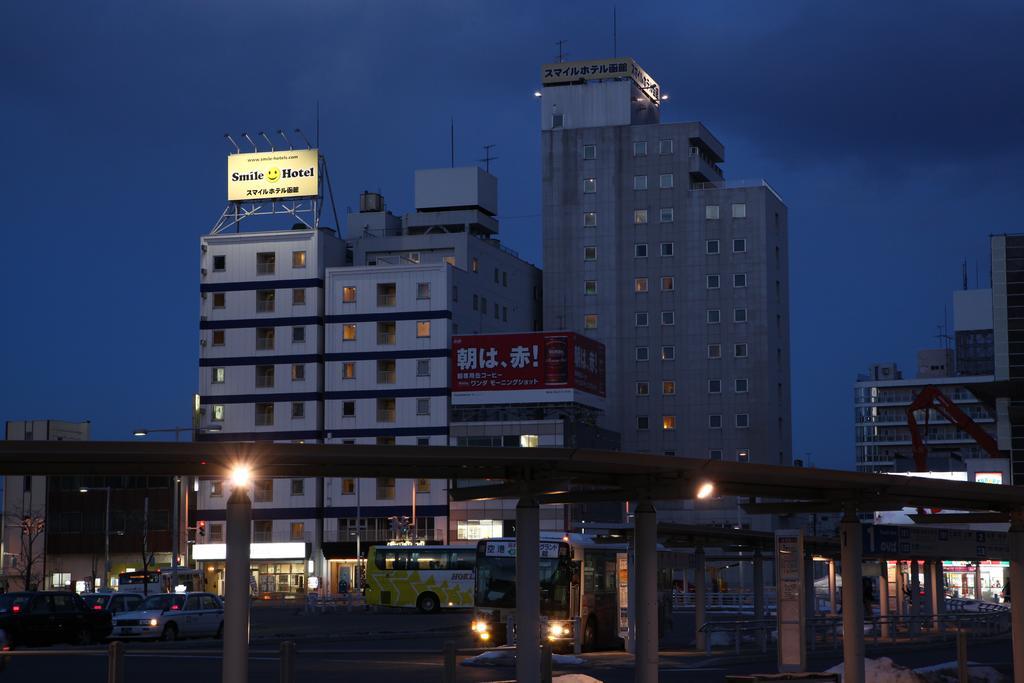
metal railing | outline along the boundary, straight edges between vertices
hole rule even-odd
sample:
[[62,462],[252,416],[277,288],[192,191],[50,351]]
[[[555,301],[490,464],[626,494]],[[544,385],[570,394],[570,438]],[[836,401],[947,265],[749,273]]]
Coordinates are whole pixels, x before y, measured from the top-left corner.
[[[754,597],[752,593],[706,593],[705,598],[705,609],[745,609],[752,610],[754,606]],[[695,593],[685,593],[674,593],[673,598],[673,607],[675,611],[694,609],[696,605]],[[776,596],[774,591],[764,591],[765,610],[774,611]]]
[[377,296],[377,305],[380,307],[394,307],[396,304],[396,295],[393,291],[392,293],[379,293]]
[[394,384],[396,381],[396,371],[392,370],[377,370],[377,384]]
[[396,344],[396,332],[378,332],[377,339],[377,343],[380,345],[392,345]]

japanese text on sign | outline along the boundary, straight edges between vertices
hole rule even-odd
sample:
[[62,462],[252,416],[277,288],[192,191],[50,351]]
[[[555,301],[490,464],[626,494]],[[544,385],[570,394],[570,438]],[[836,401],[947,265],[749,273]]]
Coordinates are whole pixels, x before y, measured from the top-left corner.
[[660,105],[660,91],[658,83],[638,65],[636,61],[630,58],[616,58],[618,59],[568,62],[549,64],[542,66],[542,81],[543,85],[610,78],[631,78],[636,84],[656,105]]

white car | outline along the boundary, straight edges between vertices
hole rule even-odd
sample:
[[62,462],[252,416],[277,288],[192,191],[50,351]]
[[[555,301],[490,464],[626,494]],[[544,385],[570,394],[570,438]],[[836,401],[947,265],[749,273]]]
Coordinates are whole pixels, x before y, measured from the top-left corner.
[[159,639],[172,641],[181,638],[212,636],[219,638],[223,632],[223,605],[219,598],[209,593],[159,593],[145,598],[135,611],[116,614],[110,639]]

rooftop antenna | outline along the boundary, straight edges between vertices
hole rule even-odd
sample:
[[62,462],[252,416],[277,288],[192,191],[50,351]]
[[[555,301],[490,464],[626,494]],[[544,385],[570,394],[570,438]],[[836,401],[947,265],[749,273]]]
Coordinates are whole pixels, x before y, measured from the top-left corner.
[[269,143],[270,147],[270,151],[275,151],[275,147],[272,141],[265,132],[261,131],[257,134],[261,136]]
[[455,152],[455,144],[454,121],[454,117],[451,118],[450,137],[451,168],[454,168]]
[[307,146],[307,149],[312,149],[312,146],[309,141],[304,134],[298,127],[293,131],[301,137]]
[[285,141],[289,148],[289,150],[293,150],[293,147],[289,140],[286,136],[283,130],[279,129],[278,128],[277,132]]
[[565,57],[568,56],[568,53],[564,52],[564,44],[568,42],[567,40],[560,40],[555,42],[557,43],[559,49],[558,58],[558,62],[561,63],[565,61]]
[[242,135],[249,143],[253,145],[254,151],[255,152],[259,152],[258,147],[257,145],[248,134],[247,132],[243,132]]
[[319,148],[320,128],[320,104],[318,99],[316,102],[316,127],[315,138],[317,146]]
[[225,133],[224,137],[230,144],[234,146],[236,153],[240,153],[240,149],[238,145],[229,133]]
[[615,5],[613,5],[613,57],[617,57],[617,9]]
[[968,290],[968,272],[967,261],[965,258],[962,263],[962,284],[963,290]]
[[485,171],[489,173],[489,165],[490,161],[496,160],[499,158],[491,156],[491,149],[497,145],[489,144],[484,146],[485,152],[485,158],[477,160],[485,163]]

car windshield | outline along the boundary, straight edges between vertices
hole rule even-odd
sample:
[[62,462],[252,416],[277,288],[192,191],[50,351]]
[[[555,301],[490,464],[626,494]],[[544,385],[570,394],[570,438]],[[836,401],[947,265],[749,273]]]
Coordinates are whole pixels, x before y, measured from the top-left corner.
[[[475,605],[486,607],[503,607],[510,608],[515,606],[515,557],[479,557],[477,563]],[[543,614],[556,615],[568,609],[568,601],[570,572],[567,559],[541,558],[539,562],[541,609]]]
[[89,595],[87,596],[82,596],[87,607],[92,608],[102,608],[105,604],[107,595]]
[[165,611],[170,610],[180,610],[184,607],[185,599],[185,595],[175,594],[161,594],[149,596],[145,599],[137,609],[140,611],[157,610]]
[[9,593],[0,595],[0,613],[17,612],[26,608],[30,601],[32,595],[24,593]]

